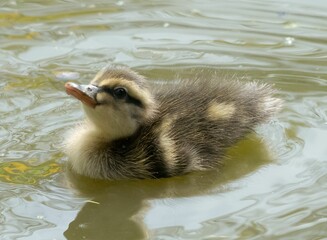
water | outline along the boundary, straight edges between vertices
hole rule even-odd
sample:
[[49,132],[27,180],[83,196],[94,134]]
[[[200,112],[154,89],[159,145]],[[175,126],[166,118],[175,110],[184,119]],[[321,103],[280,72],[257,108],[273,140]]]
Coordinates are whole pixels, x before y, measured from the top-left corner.
[[[310,1],[300,0],[281,1],[277,0],[211,1],[115,1],[111,2],[102,0],[93,1],[61,0],[37,1],[9,0],[0,2],[0,113],[0,239],[211,239],[327,239],[327,148],[325,142],[327,138],[327,39],[327,3],[323,0]],[[128,181],[109,183],[81,179],[65,169],[66,158],[60,149],[65,134],[83,116],[79,103],[65,94],[63,84],[69,80],[86,83],[103,66],[108,63],[128,65],[151,79],[172,81],[177,77],[187,77],[198,72],[208,77],[217,74],[225,78],[238,78],[243,81],[258,80],[275,84],[281,98],[285,101],[284,108],[272,122],[257,129],[257,133],[248,137],[229,152],[230,159],[221,171],[205,172],[164,180]]]

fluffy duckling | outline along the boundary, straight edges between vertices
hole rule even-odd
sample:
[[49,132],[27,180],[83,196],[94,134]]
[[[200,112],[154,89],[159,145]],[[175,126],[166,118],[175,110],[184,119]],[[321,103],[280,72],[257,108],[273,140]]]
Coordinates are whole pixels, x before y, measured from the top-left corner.
[[281,100],[273,97],[274,91],[269,85],[256,83],[226,82],[221,82],[217,79],[199,79],[192,81],[181,81],[177,84],[168,83],[158,84],[151,87],[144,77],[127,68],[111,66],[100,71],[89,85],[79,85],[72,83],[65,83],[66,92],[81,101],[86,115],[85,121],[74,129],[66,142],[66,150],[72,170],[79,174],[98,179],[132,179],[161,178],[184,174],[192,171],[210,169],[220,165],[226,149],[234,144],[257,125],[266,121],[274,115],[281,106]]

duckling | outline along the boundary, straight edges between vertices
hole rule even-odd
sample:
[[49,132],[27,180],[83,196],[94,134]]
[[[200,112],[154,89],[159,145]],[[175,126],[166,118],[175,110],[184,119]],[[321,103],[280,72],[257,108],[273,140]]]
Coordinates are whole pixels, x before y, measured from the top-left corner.
[[81,101],[86,117],[85,121],[77,126],[66,140],[65,149],[69,159],[69,164],[74,172],[91,178],[102,179],[132,179],[163,178],[185,174],[192,171],[216,168],[221,165],[226,149],[234,144],[258,125],[270,119],[281,108],[281,100],[273,96],[275,91],[269,85],[252,82],[248,83],[220,81],[216,79],[197,79],[192,81],[182,80],[177,84],[167,83],[150,85],[144,77],[126,67],[116,66],[109,66],[100,71],[94,78],[89,85],[80,85],[69,82],[65,84],[66,92]]

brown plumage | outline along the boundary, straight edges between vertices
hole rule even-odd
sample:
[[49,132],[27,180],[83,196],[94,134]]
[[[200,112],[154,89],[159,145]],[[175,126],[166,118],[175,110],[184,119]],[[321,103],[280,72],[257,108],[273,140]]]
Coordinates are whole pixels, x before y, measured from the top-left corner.
[[66,92],[72,95],[83,102],[83,107],[86,114],[86,119],[83,123],[76,127],[66,142],[66,150],[72,169],[78,173],[92,178],[105,179],[135,179],[168,177],[187,173],[193,171],[214,168],[220,165],[226,149],[234,144],[252,130],[257,125],[266,121],[274,115],[281,106],[281,101],[273,97],[274,91],[269,85],[256,83],[243,83],[236,81],[227,82],[216,79],[198,79],[191,81],[181,81],[174,83],[149,84],[143,77],[127,68],[121,67],[108,67],[98,73],[88,86],[66,83]]

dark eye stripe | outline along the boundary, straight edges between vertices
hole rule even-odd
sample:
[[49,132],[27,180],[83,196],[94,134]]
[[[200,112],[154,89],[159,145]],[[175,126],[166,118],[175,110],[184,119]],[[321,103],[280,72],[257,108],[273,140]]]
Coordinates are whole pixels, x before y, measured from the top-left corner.
[[128,92],[126,88],[121,87],[117,87],[113,89],[114,96],[119,99],[123,99],[127,98],[128,94]]
[[[125,102],[130,104],[134,104],[136,106],[143,108],[143,105],[141,101],[131,96],[127,93],[127,97],[125,98]],[[108,94],[109,94],[114,97],[114,93],[112,88],[105,87],[101,87],[99,91],[100,92],[104,92]]]
[[100,87],[99,92],[104,92],[109,94],[113,96],[113,89],[106,87]]

